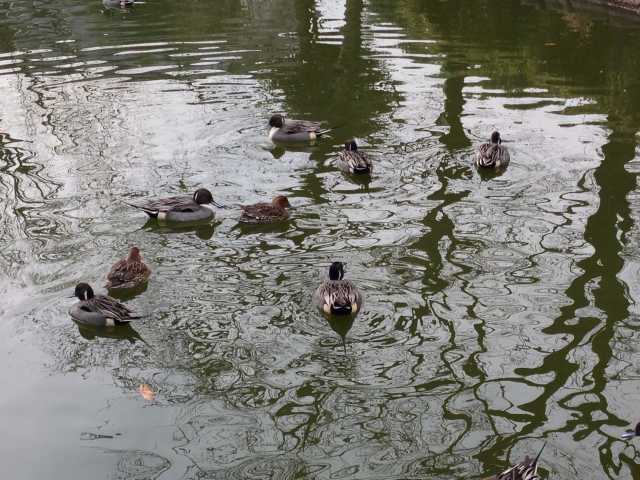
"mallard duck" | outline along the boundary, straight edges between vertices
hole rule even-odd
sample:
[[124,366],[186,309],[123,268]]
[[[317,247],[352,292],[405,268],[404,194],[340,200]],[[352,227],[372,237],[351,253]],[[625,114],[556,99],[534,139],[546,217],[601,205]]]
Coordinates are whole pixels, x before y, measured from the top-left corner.
[[621,438],[626,440],[631,439],[637,436],[640,436],[640,423],[636,424],[636,425],[634,430],[628,430],[624,433],[621,436]]
[[359,151],[355,138],[345,143],[345,149],[338,154],[338,165],[340,169],[348,173],[355,174],[370,174],[372,171],[372,162],[366,153]]
[[69,313],[74,320],[80,324],[96,326],[105,326],[110,327],[125,324],[134,319],[141,318],[126,306],[113,298],[105,295],[95,295],[90,285],[86,283],[79,283],[75,288],[74,294],[80,301],[71,307]]
[[501,473],[493,477],[490,477],[484,480],[541,480],[537,473],[538,461],[547,443],[545,443],[533,461],[527,456],[525,460],[513,466]]
[[210,206],[211,204],[221,208],[222,206],[214,201],[211,192],[203,187],[194,192],[193,196],[176,196],[158,199],[148,200],[141,203],[128,203],[129,205],[142,210],[149,215],[149,217],[156,218],[160,221],[173,222],[194,222],[210,220],[214,218],[215,214],[214,210]]
[[326,314],[341,315],[354,315],[363,307],[363,295],[350,280],[343,280],[344,272],[344,265],[340,262],[333,262],[329,269],[329,279],[322,282],[313,295],[313,303]]
[[246,206],[242,206],[242,214],[239,221],[243,223],[259,224],[260,223],[271,223],[288,219],[288,213],[286,209],[291,207],[291,206],[286,196],[280,196],[275,197],[270,204],[265,202]]
[[290,143],[311,142],[331,131],[331,129],[321,129],[321,122],[289,119],[285,119],[284,115],[278,114],[273,114],[269,121],[270,130],[269,137],[274,142]]
[[147,281],[151,273],[151,271],[143,261],[138,247],[135,246],[130,249],[129,255],[114,264],[107,276],[107,284],[104,286],[108,289],[126,289],[135,287]]
[[485,143],[479,146],[475,159],[475,164],[477,167],[490,168],[506,168],[510,162],[510,155],[508,150],[505,146],[501,145],[502,141],[499,132],[495,131],[491,134],[490,143]]

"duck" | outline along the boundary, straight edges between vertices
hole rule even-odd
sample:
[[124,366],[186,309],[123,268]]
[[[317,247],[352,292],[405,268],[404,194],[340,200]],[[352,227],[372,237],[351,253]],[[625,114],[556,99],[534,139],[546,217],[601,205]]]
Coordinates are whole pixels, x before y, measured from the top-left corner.
[[103,6],[106,8],[113,9],[120,8],[122,9],[130,7],[134,5],[134,0],[102,0]]
[[510,155],[508,149],[501,144],[502,140],[499,131],[494,131],[491,136],[489,143],[484,143],[478,147],[475,159],[475,164],[477,167],[488,168],[506,168],[510,162]]
[[286,119],[282,114],[275,114],[270,117],[269,124],[270,128],[269,137],[273,142],[290,143],[312,142],[331,131],[333,129],[321,129],[321,122],[290,119]]
[[130,250],[128,256],[120,260],[113,265],[107,276],[107,284],[104,286],[108,289],[124,289],[133,288],[145,283],[149,278],[151,271],[143,261],[138,247],[134,246]]
[[353,139],[345,143],[345,149],[338,154],[338,165],[341,170],[351,174],[371,174],[373,165],[367,154],[358,150],[357,140]]
[[513,466],[501,473],[493,477],[490,477],[484,480],[540,480],[541,477],[537,475],[538,461],[547,443],[545,443],[533,461],[527,456],[525,460]]
[[141,203],[126,203],[129,205],[144,211],[150,218],[157,218],[161,222],[184,223],[195,222],[212,220],[215,216],[215,212],[210,204],[223,209],[222,205],[215,202],[210,191],[205,188],[198,188],[192,196],[183,195],[157,199],[147,200]]
[[344,264],[336,261],[331,264],[329,270],[329,279],[322,282],[313,294],[313,303],[326,314],[331,315],[354,315],[360,311],[363,305],[364,298],[362,294],[354,284],[348,280],[343,280],[344,274]]
[[279,221],[283,221],[288,219],[289,215],[286,209],[291,207],[287,197],[285,196],[279,195],[273,198],[271,203],[264,202],[246,206],[242,206],[242,214],[239,221],[242,223],[259,224],[273,223]]
[[142,318],[126,306],[115,299],[105,295],[94,295],[94,291],[88,283],[80,283],[75,286],[74,296],[81,300],[70,308],[69,313],[74,321],[78,324],[101,327],[112,327],[127,324],[132,320]]
[[621,436],[621,438],[626,440],[631,439],[637,436],[640,436],[640,423],[637,423],[634,430],[628,430],[624,433]]

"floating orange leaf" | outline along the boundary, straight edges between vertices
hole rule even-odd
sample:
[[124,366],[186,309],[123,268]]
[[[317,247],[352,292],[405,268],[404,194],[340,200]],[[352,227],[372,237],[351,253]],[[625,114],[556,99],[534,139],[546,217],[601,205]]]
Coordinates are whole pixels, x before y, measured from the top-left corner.
[[142,397],[146,400],[151,401],[155,399],[155,393],[151,387],[147,384],[141,384],[138,389],[139,392]]

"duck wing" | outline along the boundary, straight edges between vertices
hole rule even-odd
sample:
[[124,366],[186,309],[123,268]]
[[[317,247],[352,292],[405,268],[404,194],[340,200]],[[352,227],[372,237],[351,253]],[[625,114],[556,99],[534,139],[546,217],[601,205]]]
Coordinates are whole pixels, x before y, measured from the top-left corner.
[[478,166],[485,167],[506,166],[510,161],[510,155],[507,148],[499,144],[484,143],[479,147],[476,159],[476,163]]
[[260,223],[271,222],[279,220],[284,220],[288,218],[288,212],[284,209],[279,208],[269,203],[258,203],[253,205],[243,206],[241,207],[243,211],[239,221],[246,223]]
[[93,308],[91,310],[101,313],[106,317],[111,318],[117,323],[126,323],[132,320],[132,319],[141,318],[125,305],[110,297],[105,295],[98,295],[85,302],[85,306]]
[[155,217],[161,212],[192,212],[199,209],[200,205],[195,202],[191,196],[182,195],[158,199],[153,199],[138,203],[129,203],[129,205],[142,210],[150,216]]
[[352,173],[369,173],[372,169],[372,163],[368,156],[364,152],[348,150],[339,151],[339,157],[347,170]]
[[145,280],[150,276],[151,270],[142,262],[131,262],[126,259],[122,259],[115,264],[107,276],[107,283],[106,288],[122,288]]
[[354,314],[361,309],[363,301],[362,295],[352,282],[348,280],[326,280],[319,286],[314,295],[316,303],[326,312],[325,305],[331,311],[348,311]]
[[292,134],[306,132],[321,133],[321,123],[314,121],[297,120],[291,119],[286,119],[284,124],[283,131],[288,134]]

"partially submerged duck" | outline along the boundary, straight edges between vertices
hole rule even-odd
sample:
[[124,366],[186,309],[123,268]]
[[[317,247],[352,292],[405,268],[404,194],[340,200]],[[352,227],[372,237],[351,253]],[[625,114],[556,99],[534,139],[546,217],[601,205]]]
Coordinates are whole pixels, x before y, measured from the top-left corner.
[[333,262],[330,267],[329,272],[329,279],[323,281],[313,294],[313,303],[325,313],[332,315],[355,315],[362,308],[363,302],[363,295],[351,281],[347,280],[343,280],[344,272],[344,265],[340,262]]
[[355,174],[371,174],[373,165],[371,160],[366,153],[359,150],[355,138],[345,143],[345,149],[338,154],[338,165],[340,169],[348,173]]
[[501,473],[493,477],[490,477],[484,480],[541,480],[537,473],[538,465],[538,461],[546,445],[546,442],[542,447],[537,456],[532,460],[527,456],[525,460],[513,466]]
[[222,207],[221,205],[215,202],[210,191],[204,188],[200,188],[194,192],[193,196],[176,196],[158,199],[147,200],[140,203],[129,203],[129,205],[142,210],[150,217],[156,218],[160,221],[168,222],[185,223],[211,220],[215,217],[215,213],[211,205]]
[[290,143],[312,142],[331,131],[331,129],[323,129],[320,122],[290,119],[286,119],[282,114],[275,114],[270,117],[269,124],[270,128],[269,137],[273,142]]
[[508,149],[500,143],[502,142],[499,132],[495,131],[491,134],[490,143],[485,143],[479,146],[475,159],[475,164],[477,167],[488,168],[506,168],[510,162],[510,155]]
[[125,289],[137,287],[147,281],[151,273],[151,271],[143,261],[140,252],[139,248],[135,246],[131,248],[127,257],[120,260],[114,264],[107,276],[107,284],[104,286],[108,289]]
[[94,326],[109,327],[126,324],[134,319],[142,318],[126,306],[115,299],[105,295],[95,295],[90,285],[83,283],[79,283],[75,288],[74,294],[80,301],[71,307],[69,313],[75,322],[80,324]]
[[621,436],[621,438],[626,440],[631,439],[637,436],[640,436],[640,423],[636,424],[636,425],[634,430],[628,430],[624,433]]
[[286,196],[279,195],[274,198],[271,203],[264,202],[246,206],[242,206],[242,214],[239,221],[243,223],[258,224],[270,223],[287,220],[289,216],[288,211],[285,209],[292,207],[291,206]]

